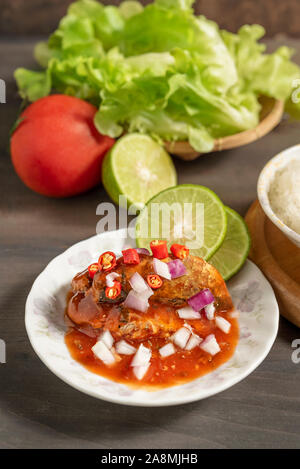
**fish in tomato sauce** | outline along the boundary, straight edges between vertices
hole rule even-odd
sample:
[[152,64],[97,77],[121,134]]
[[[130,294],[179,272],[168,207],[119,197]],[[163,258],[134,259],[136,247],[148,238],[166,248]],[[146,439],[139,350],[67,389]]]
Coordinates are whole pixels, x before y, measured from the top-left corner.
[[[185,258],[179,261],[182,265],[182,274],[175,278],[166,278],[160,277],[159,288],[153,290],[147,280],[154,275],[158,276],[153,257],[149,255],[139,254],[137,263],[129,264],[124,261],[125,255],[117,259],[112,271],[106,272],[100,269],[91,279],[88,269],[76,275],[73,280],[66,310],[66,316],[70,328],[66,336],[66,343],[73,358],[91,371],[113,380],[133,386],[152,388],[171,386],[192,380],[213,370],[225,362],[232,356],[238,340],[239,332],[237,319],[232,314],[233,304],[225,283],[218,271],[203,259],[188,254]],[[209,291],[212,302],[201,308],[202,293]],[[118,285],[116,297],[107,296],[108,285]],[[167,265],[176,258],[172,253],[167,258],[158,261]],[[194,297],[200,304],[198,309],[190,306]],[[149,296],[145,302],[143,295]]]

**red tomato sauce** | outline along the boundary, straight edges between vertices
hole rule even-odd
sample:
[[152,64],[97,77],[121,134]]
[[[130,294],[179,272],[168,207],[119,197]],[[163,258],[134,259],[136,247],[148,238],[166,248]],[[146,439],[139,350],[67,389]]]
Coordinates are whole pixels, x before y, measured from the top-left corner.
[[[212,371],[220,366],[230,359],[233,354],[239,338],[239,329],[237,319],[230,317],[230,312],[218,312],[217,314],[231,323],[230,333],[226,334],[216,327],[214,321],[209,321],[205,318],[187,321],[204,340],[209,334],[214,334],[221,349],[216,355],[212,356],[197,346],[191,351],[182,350],[176,347],[176,353],[164,358],[160,356],[158,349],[170,342],[170,338],[149,337],[144,340],[132,340],[125,338],[128,343],[138,348],[141,342],[152,350],[151,364],[145,376],[140,381],[135,377],[131,363],[133,355],[118,355],[117,360],[113,365],[107,366],[93,354],[92,348],[98,339],[89,336],[74,327],[70,328],[65,337],[66,344],[73,359],[78,362],[90,371],[117,382],[123,383],[131,387],[145,388],[149,390],[173,386],[191,381]],[[157,308],[150,307],[146,315],[150,317],[158,313]],[[175,314],[179,318],[174,307],[172,313],[168,307],[171,316]],[[111,332],[115,339],[120,340],[112,331]],[[179,319],[183,325],[184,321]]]

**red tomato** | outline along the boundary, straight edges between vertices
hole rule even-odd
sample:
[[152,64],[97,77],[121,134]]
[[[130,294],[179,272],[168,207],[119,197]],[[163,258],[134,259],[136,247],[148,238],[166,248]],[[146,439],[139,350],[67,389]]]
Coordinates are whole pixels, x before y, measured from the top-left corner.
[[104,155],[115,141],[109,137],[101,135],[94,126],[93,119],[97,109],[92,105],[80,99],[64,95],[52,95],[38,100],[27,107],[20,117],[25,119],[18,126],[11,139],[11,151],[12,159],[16,172],[24,183],[33,190],[44,195],[56,197],[63,197],[75,195],[84,192],[101,182],[101,168]]

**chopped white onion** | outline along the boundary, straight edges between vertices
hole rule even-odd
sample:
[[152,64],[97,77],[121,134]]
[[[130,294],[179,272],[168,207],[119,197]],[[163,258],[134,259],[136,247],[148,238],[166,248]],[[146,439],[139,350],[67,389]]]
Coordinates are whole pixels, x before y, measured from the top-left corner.
[[159,352],[162,357],[166,357],[171,355],[175,353],[175,349],[173,344],[171,343],[169,343],[159,349]]
[[147,289],[140,294],[147,299],[154,294],[154,292],[147,284]]
[[101,335],[98,340],[104,343],[108,349],[111,349],[114,342],[114,340],[111,334],[108,330],[105,330]]
[[113,364],[115,362],[115,358],[111,351],[108,349],[104,342],[100,341],[98,341],[92,348],[92,350],[96,357],[100,359],[104,364],[109,365]]
[[184,349],[186,345],[191,334],[191,332],[188,328],[184,327],[182,327],[174,333],[173,338],[174,343],[181,348]]
[[150,363],[146,364],[148,365],[140,366],[136,366],[133,368],[133,372],[138,380],[140,380],[144,377],[147,372],[150,365]]
[[205,340],[200,344],[200,348],[206,352],[212,355],[218,354],[217,353],[221,350],[218,343],[217,342],[214,334],[209,334],[211,335],[207,336]]
[[107,274],[105,279],[106,281],[106,286],[108,287],[112,287],[114,286],[114,282],[116,278],[120,276],[119,274],[115,272],[110,272],[112,273]]
[[216,326],[220,329],[225,333],[228,334],[230,330],[231,326],[231,323],[224,318],[220,316],[216,316],[215,320]]
[[124,303],[124,306],[135,309],[142,312],[146,312],[149,306],[148,299],[148,297],[141,294],[136,293],[133,289],[128,294]]
[[179,317],[183,319],[197,319],[201,318],[201,314],[198,312],[194,311],[194,310],[192,307],[188,306],[186,307],[184,307],[178,310],[177,311]]
[[193,335],[193,330],[192,326],[185,322],[184,325],[184,327],[188,329]]
[[130,284],[133,289],[134,290],[139,293],[143,292],[146,290],[147,290],[148,285],[147,284],[141,275],[137,272],[135,272],[129,281]]
[[132,362],[131,361],[131,366],[136,367],[146,366],[150,362],[151,356],[152,354],[150,349],[146,347],[142,344],[141,343],[138,349],[138,350],[134,356]]
[[206,316],[208,320],[212,320],[214,319],[215,307],[213,301],[212,303],[206,306],[205,305],[204,311],[205,309]]
[[152,353],[150,349],[146,347],[142,344],[141,343],[138,350],[135,354],[131,363],[131,365],[133,368],[133,372],[138,380],[140,380],[144,377],[147,372],[150,365],[150,361]]
[[186,347],[184,348],[187,350],[191,350],[193,349],[201,343],[204,340],[197,335],[193,333],[187,343]]
[[171,280],[171,275],[167,263],[163,262],[156,258],[154,258],[153,261],[153,267],[156,274],[168,280]]
[[120,340],[122,341],[117,342],[115,346],[116,351],[118,354],[127,355],[131,355],[135,353],[136,352],[136,348],[129,344],[124,340]]
[[153,291],[143,278],[137,271],[131,278],[129,282],[134,291],[140,294],[139,296],[143,296],[147,299],[151,296],[152,296],[154,292]]

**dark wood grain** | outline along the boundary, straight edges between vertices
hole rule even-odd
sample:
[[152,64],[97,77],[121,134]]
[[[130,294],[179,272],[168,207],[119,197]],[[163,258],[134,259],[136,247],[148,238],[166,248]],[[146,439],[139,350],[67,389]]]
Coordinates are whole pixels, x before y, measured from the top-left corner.
[[[285,33],[299,38],[300,34],[299,20],[300,14],[300,4],[299,0],[259,0],[196,0],[194,5],[196,12],[216,21],[224,28],[235,31],[243,24],[248,23],[257,23],[261,24],[266,28],[268,36],[273,36],[279,33]],[[55,29],[59,20],[65,12],[72,0],[1,0],[0,30],[0,34],[13,35],[32,35],[49,33]],[[103,0],[102,4],[111,4],[118,5],[121,0]],[[141,3],[146,4],[151,3],[151,0],[141,0]]]
[[[300,366],[291,361],[291,341],[300,337],[300,330],[281,318],[278,337],[269,355],[260,367],[246,379],[229,390],[206,400],[178,407],[153,409],[119,406],[99,401],[80,393],[63,383],[43,365],[31,348],[24,327],[24,308],[26,297],[35,278],[51,259],[75,242],[94,234],[97,221],[96,207],[99,202],[108,200],[102,186],[80,197],[63,200],[48,199],[37,195],[26,188],[14,173],[7,151],[8,132],[20,104],[11,73],[18,65],[32,66],[32,42],[17,41],[0,41],[1,73],[8,86],[8,103],[0,106],[0,280],[0,337],[7,342],[7,364],[0,364],[0,448],[232,448],[285,448],[300,447],[300,405],[299,390]],[[256,195],[256,183],[259,172],[269,158],[286,147],[299,142],[299,123],[289,125],[285,120],[273,133],[255,143],[243,148],[205,156],[193,162],[175,161],[180,183],[199,183],[209,186],[218,193],[224,202],[244,214]],[[293,45],[300,51],[300,42],[294,41]]]
[[267,36],[271,37],[277,34],[283,33],[298,37],[300,36],[300,29],[298,20],[300,13],[300,2],[297,0],[263,0],[259,1],[255,0],[212,0],[208,1],[200,0],[196,3],[196,13],[203,14],[209,18],[217,21],[220,27],[236,32],[243,24],[252,24],[256,23],[264,26],[266,30]]

